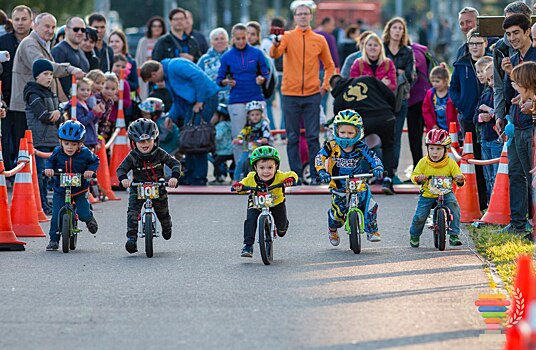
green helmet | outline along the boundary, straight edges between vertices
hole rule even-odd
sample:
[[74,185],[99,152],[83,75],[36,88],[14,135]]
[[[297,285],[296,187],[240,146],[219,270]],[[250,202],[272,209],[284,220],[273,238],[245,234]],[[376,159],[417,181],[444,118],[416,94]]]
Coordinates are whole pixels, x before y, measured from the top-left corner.
[[276,161],[277,165],[281,164],[280,163],[280,159],[279,152],[274,147],[270,146],[263,146],[256,148],[251,154],[250,159],[250,163],[252,167],[253,167],[255,163],[261,159],[272,159]]

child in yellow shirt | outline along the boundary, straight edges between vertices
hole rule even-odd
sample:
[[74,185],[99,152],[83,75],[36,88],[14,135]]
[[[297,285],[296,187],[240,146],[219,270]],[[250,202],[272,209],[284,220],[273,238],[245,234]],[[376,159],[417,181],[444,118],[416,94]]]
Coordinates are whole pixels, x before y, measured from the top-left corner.
[[[451,140],[447,131],[440,129],[432,129],[427,133],[425,141],[427,149],[428,155],[422,158],[415,168],[411,176],[411,180],[416,184],[421,185],[421,193],[412,222],[410,229],[410,245],[415,248],[419,247],[419,240],[430,211],[437,200],[438,196],[430,191],[428,184],[428,176],[451,176],[459,187],[464,185],[465,179],[457,163],[447,155],[447,149],[451,144]],[[460,208],[453,191],[444,196],[445,205],[451,210],[452,218],[449,234],[449,242],[451,246],[463,245],[458,236],[460,232]]]

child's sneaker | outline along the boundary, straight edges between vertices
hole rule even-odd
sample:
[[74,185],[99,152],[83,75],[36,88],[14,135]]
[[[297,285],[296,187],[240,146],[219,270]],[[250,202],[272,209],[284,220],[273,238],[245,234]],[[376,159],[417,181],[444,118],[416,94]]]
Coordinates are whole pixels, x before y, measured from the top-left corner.
[[129,237],[126,243],[125,248],[130,254],[136,253],[138,251],[137,248],[137,242],[135,238]]
[[450,246],[461,246],[462,244],[462,243],[459,238],[458,235],[450,235],[449,238],[449,242]]
[[251,258],[253,255],[253,245],[251,245],[245,244],[241,251],[241,257],[247,257]]
[[90,221],[86,222],[86,226],[90,233],[95,234],[98,230],[98,224],[95,218],[96,217],[92,217]]
[[380,242],[381,240],[381,238],[379,232],[375,232],[369,233],[367,231],[367,240],[371,242]]
[[338,234],[337,230],[333,231],[330,229],[329,230],[329,239],[330,243],[334,246],[338,246],[340,242],[340,238]]
[[59,249],[59,242],[53,241],[51,240],[47,246],[46,249],[48,251],[54,251]]
[[162,236],[165,240],[169,240],[171,238],[172,232],[171,228],[167,229],[162,229]]
[[410,235],[410,246],[414,248],[418,248],[420,243],[420,236]]

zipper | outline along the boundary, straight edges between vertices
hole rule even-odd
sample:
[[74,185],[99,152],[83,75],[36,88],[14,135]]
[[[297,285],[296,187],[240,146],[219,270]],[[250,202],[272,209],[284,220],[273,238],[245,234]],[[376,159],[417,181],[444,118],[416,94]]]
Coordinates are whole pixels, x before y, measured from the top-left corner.
[[302,95],[304,95],[304,83],[305,61],[305,33],[304,31],[302,35],[303,43],[303,48],[302,65]]

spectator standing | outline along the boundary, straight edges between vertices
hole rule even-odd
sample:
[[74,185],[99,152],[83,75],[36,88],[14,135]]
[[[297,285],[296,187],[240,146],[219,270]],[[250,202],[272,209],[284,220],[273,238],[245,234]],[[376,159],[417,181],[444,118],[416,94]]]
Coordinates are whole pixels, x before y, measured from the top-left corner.
[[[229,50],[229,37],[227,31],[223,28],[219,27],[212,30],[209,36],[211,45],[207,53],[202,56],[197,63],[201,70],[211,79],[216,83],[219,67],[220,69],[222,55]],[[229,96],[230,86],[226,87],[221,87],[218,96],[219,103],[227,104]]]
[[[314,31],[315,33],[323,36],[327,41],[331,57],[334,63],[336,69],[340,68],[340,64],[338,52],[337,47],[337,43],[335,37],[333,33],[336,27],[335,20],[331,17],[326,17],[322,19],[320,25]],[[325,111],[327,107],[327,101],[329,94],[325,94],[322,96],[321,103],[322,107]],[[320,77],[321,82],[324,78],[325,72],[324,67],[320,61]]]
[[181,57],[189,60],[195,63],[200,58],[201,54],[197,40],[193,36],[189,36],[185,32],[186,12],[183,8],[175,8],[170,11],[169,18],[171,25],[170,32],[160,37],[156,43],[152,53],[152,60],[161,61],[166,58],[172,58]]
[[[310,25],[316,5],[312,2],[295,1],[290,5],[296,25],[295,29],[284,33],[280,41],[274,39],[270,52],[270,56],[275,59],[283,55],[282,105],[284,113],[287,136],[287,151],[291,170],[301,174],[301,166],[299,145],[301,120],[303,120],[308,147],[310,171],[311,177],[311,184],[316,185],[320,184],[314,162],[316,155],[320,149],[319,139],[320,119],[320,104],[322,96],[329,90],[329,80],[335,71],[335,67],[325,38],[313,32]],[[320,60],[324,66],[325,73],[323,82],[319,80],[320,68]],[[300,184],[303,179],[299,179]]]
[[363,48],[363,44],[365,40],[372,31],[363,31],[359,36],[356,41],[356,46],[357,50],[346,57],[346,58],[341,69],[341,75],[344,79],[350,77],[350,73],[352,65],[356,60],[362,56]]
[[[153,60],[146,61],[141,68],[140,74],[144,82],[149,82],[155,84],[164,80],[167,88],[171,94],[173,99],[173,104],[168,116],[177,123],[179,118],[183,118],[185,123],[189,122],[193,116],[199,113],[206,122],[210,121],[218,105],[218,87],[199,67],[189,60],[182,58],[177,58],[173,59],[164,59],[161,63]],[[183,185],[206,185],[207,181],[208,165],[208,153],[202,153],[200,154],[190,154],[186,155],[186,170],[184,178],[180,178]],[[198,117],[196,123],[200,121]]]
[[[464,41],[467,40],[467,37],[470,30],[476,28],[477,24],[477,18],[479,14],[478,10],[472,7],[464,7],[458,14],[458,21],[459,27],[463,35]],[[457,51],[455,60],[457,61],[461,58],[469,53],[468,45],[465,41],[458,49]]]
[[[65,25],[65,39],[55,46],[51,51],[54,60],[58,63],[69,63],[71,66],[79,68],[85,73],[89,72],[90,66],[85,54],[80,47],[80,45],[84,39],[86,31],[86,26],[81,17],[73,17],[68,19]],[[71,96],[71,91],[72,79],[68,76],[59,79],[64,92],[67,96]]]
[[99,68],[104,72],[111,72],[114,60],[114,56],[113,51],[106,43],[105,39],[106,33],[106,24],[107,26],[106,18],[102,14],[98,13],[92,13],[88,18],[88,22],[89,26],[94,28],[97,32],[97,40],[95,44],[95,53],[99,60]]
[[196,39],[199,46],[200,52],[201,55],[205,54],[208,50],[208,44],[204,34],[197,30],[193,29],[194,20],[193,17],[192,13],[188,10],[184,11],[186,12],[185,31],[186,35],[191,36],[192,36]]
[[338,48],[339,62],[344,62],[349,55],[355,52],[358,46],[357,41],[361,33],[357,25],[350,25],[346,30],[346,35],[344,41],[338,44]]
[[415,60],[413,51],[409,45],[409,37],[407,31],[407,26],[405,20],[400,17],[395,17],[388,22],[385,27],[383,33],[382,38],[386,56],[393,61],[396,69],[396,85],[397,87],[396,94],[397,101],[395,109],[396,122],[395,131],[394,154],[394,168],[395,176],[392,181],[396,184],[401,183],[396,174],[399,162],[401,146],[401,140],[403,128],[406,120],[408,109],[408,102],[410,91],[416,75],[415,68]]
[[[228,106],[232,127],[232,135],[235,139],[246,123],[247,117],[247,113],[245,107],[248,102],[253,101],[260,101],[264,104],[264,98],[261,87],[268,76],[268,69],[264,55],[260,50],[251,46],[247,42],[247,29],[244,24],[239,23],[234,25],[231,32],[233,45],[231,49],[222,56],[217,78],[216,83],[221,86],[230,86],[230,90]],[[235,161],[237,164],[242,153],[242,145],[234,145],[234,153]],[[257,70],[260,66],[260,72]]]
[[0,74],[0,81],[2,81],[2,97],[8,108],[5,117],[1,120],[2,150],[6,170],[11,170],[15,165],[15,161],[17,157],[19,145],[19,138],[15,135],[23,135],[26,128],[26,120],[24,111],[15,111],[10,108],[10,103],[12,88],[12,78],[14,59],[21,41],[29,35],[32,27],[32,17],[31,9],[24,5],[19,5],[14,8],[11,13],[13,26],[13,31],[0,37],[0,50],[5,50],[9,52],[11,60],[1,63],[2,72]]
[[[478,80],[476,74],[475,63],[486,54],[487,42],[485,38],[478,36],[476,30],[473,29],[469,31],[467,38],[467,44],[469,48],[469,53],[465,55],[454,63],[454,70],[451,79],[449,90],[449,95],[458,111],[458,116],[463,136],[468,132],[472,132],[474,154],[476,159],[482,159],[481,149],[479,144],[475,126],[473,121],[473,117],[477,106],[478,100],[483,91],[483,86]],[[477,184],[480,204],[480,210],[487,208],[487,202],[486,185],[482,167],[476,167]]]
[[99,69],[100,63],[98,58],[95,53],[95,46],[98,39],[97,31],[91,27],[86,27],[86,31],[85,36],[80,45],[81,50],[84,52],[85,56],[89,63],[90,71],[92,70]]
[[[138,67],[142,66],[144,62],[151,59],[152,52],[157,41],[166,31],[166,26],[164,18],[157,16],[153,16],[148,20],[147,25],[147,30],[145,36],[139,40],[136,51],[135,58],[136,63]],[[143,101],[148,97],[149,91],[149,87],[147,84],[143,84],[140,77],[139,81],[140,91],[140,97]]]
[[136,62],[133,57],[129,54],[128,49],[128,45],[127,41],[126,36],[121,30],[116,30],[111,33],[110,34],[108,39],[109,43],[109,47],[111,47],[115,56],[121,54],[126,57],[127,61],[126,72],[126,80],[129,85],[130,91],[135,95],[139,85],[138,78],[137,66]]

